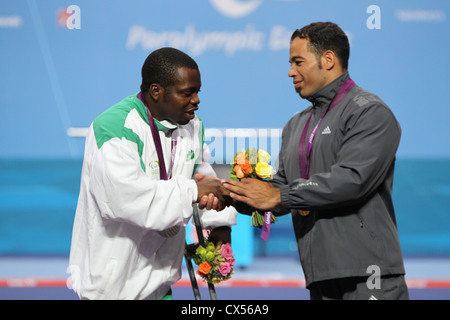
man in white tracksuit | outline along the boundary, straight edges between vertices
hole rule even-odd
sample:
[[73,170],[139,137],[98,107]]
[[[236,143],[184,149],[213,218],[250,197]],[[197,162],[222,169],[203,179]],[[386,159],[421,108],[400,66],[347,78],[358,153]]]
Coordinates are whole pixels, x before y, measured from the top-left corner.
[[[143,65],[141,92],[127,97],[98,116],[90,126],[86,141],[79,199],[74,222],[69,266],[73,288],[81,299],[161,299],[170,295],[170,288],[181,276],[181,267],[185,244],[185,227],[193,213],[192,204],[198,202],[203,226],[210,228],[228,226],[236,223],[236,210],[226,206],[220,181],[206,176],[216,176],[208,161],[209,153],[203,139],[203,122],[193,113],[198,109],[201,80],[197,64],[189,56],[175,49],[163,48],[150,54]],[[197,180],[193,180],[194,174],[203,174]]]

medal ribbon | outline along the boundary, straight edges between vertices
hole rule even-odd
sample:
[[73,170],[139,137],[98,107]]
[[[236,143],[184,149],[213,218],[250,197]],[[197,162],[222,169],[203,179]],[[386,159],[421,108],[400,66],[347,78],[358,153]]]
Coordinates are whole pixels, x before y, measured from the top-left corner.
[[307,132],[312,116],[313,111],[311,111],[310,115],[304,128],[303,129],[299,143],[299,162],[301,178],[305,179],[309,179],[310,155],[313,144],[313,141],[319,127],[326,114],[338,104],[353,87],[355,85],[354,81],[348,78],[344,83],[338,90],[332,100],[330,104],[326,109],[324,113],[315,127],[312,131],[309,137],[307,146],[307,150],[305,150],[306,146],[306,140]]
[[[153,118],[149,109],[146,104],[142,93],[139,93],[138,97],[144,104],[146,106],[149,124],[151,131],[156,150],[158,158],[159,163],[160,177],[161,180],[168,180],[169,178],[166,170],[162,147],[158,129]],[[172,152],[171,157],[170,174],[171,174],[174,162],[175,153],[177,144],[177,142],[172,140]]]

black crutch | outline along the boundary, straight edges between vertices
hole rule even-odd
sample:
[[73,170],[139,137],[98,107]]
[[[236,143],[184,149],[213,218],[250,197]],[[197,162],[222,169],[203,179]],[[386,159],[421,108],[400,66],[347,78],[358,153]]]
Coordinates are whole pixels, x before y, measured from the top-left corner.
[[[185,254],[185,260],[189,275],[190,279],[194,294],[195,300],[201,300],[201,296],[198,285],[196,280],[195,275],[190,257],[189,258],[186,252]],[[185,243],[185,246],[187,246],[187,243]]]
[[[203,235],[203,230],[199,216],[198,212],[198,208],[196,204],[193,204],[193,217],[198,239],[200,245],[205,246],[205,241]],[[191,282],[196,300],[201,300],[200,293],[198,287],[193,270],[192,264],[190,259],[185,256],[186,263],[191,281]],[[208,287],[211,300],[217,300],[214,284],[208,282]]]

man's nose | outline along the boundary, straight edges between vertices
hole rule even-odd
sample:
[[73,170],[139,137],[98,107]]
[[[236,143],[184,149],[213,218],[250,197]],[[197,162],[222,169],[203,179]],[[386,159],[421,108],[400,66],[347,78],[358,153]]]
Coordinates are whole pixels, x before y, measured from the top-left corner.
[[297,74],[293,65],[291,65],[290,70],[289,68],[288,75],[289,77],[293,77]]
[[191,99],[191,104],[196,105],[197,105],[201,102],[200,101],[199,97],[197,93],[194,93]]

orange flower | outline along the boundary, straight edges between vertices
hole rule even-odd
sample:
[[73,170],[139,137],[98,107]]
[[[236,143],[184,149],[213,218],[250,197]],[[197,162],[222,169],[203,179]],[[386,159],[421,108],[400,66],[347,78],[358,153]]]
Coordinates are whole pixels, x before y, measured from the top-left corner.
[[236,174],[237,178],[241,179],[250,174],[254,171],[251,164],[249,160],[247,160],[247,156],[246,152],[242,151],[244,152],[239,153],[235,158],[233,170]]
[[[251,164],[249,160],[245,159],[245,153],[240,153],[236,158],[235,165],[233,169],[239,179],[243,178],[253,172],[253,169]],[[244,155],[244,157],[241,156]]]
[[244,160],[246,161],[242,164],[240,164],[241,167],[244,174],[247,175],[251,174],[253,171],[252,165],[251,164],[249,160]]
[[233,169],[239,179],[243,178],[253,172],[253,170],[252,166],[248,160],[245,160],[245,162],[241,164],[236,164]]
[[239,165],[244,163],[247,158],[247,156],[245,152],[242,152],[240,153],[236,156],[235,163],[239,164]]
[[236,174],[237,178],[241,179],[245,177],[245,176],[240,165],[235,165],[233,169]]
[[206,261],[203,261],[199,266],[199,270],[198,268],[197,274],[203,277],[209,273],[212,267],[210,263]]

